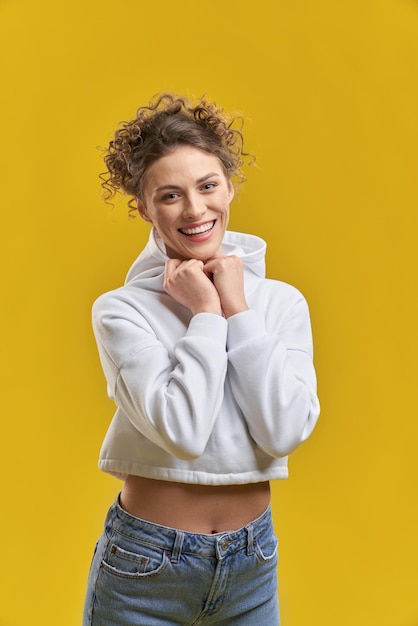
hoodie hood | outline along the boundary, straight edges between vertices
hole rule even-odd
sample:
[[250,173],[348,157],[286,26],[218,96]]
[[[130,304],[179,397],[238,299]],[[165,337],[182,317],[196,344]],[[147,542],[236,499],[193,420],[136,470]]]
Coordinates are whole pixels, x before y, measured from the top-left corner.
[[[136,285],[144,279],[147,283],[147,287],[158,291],[162,291],[162,280],[166,262],[168,257],[165,251],[165,245],[155,228],[152,228],[148,242],[129,270],[124,284]],[[255,280],[265,278],[265,260],[266,244],[264,240],[254,235],[230,231],[226,231],[222,245],[222,251],[225,256],[230,255],[237,255],[243,260],[247,282],[251,283]]]

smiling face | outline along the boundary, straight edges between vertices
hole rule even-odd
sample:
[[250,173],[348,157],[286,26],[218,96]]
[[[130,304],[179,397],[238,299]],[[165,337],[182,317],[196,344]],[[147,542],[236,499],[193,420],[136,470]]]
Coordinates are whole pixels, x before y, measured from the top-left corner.
[[226,176],[220,161],[217,157],[190,146],[181,146],[154,162],[147,170],[144,188],[143,201],[137,200],[139,213],[143,219],[152,223],[165,243],[167,255],[171,258],[207,260],[221,253],[222,240],[229,220],[229,206],[234,194],[232,183]]

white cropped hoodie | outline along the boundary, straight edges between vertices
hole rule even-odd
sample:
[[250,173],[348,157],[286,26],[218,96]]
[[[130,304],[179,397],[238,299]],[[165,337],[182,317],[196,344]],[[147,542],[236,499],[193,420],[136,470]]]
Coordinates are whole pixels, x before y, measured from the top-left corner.
[[319,414],[308,308],[302,295],[291,285],[265,278],[265,241],[255,236],[227,231],[223,243],[223,255],[235,254],[243,258],[245,294],[250,309],[227,318],[209,313],[194,315],[165,292],[162,284],[166,257],[162,241],[153,228],[148,243],[129,271],[125,285],[98,298],[93,307],[93,327],[110,397],[114,399],[117,409],[102,446],[99,463],[100,469],[122,479],[131,474],[162,480],[211,485],[242,484],[287,477],[287,455],[311,434]]

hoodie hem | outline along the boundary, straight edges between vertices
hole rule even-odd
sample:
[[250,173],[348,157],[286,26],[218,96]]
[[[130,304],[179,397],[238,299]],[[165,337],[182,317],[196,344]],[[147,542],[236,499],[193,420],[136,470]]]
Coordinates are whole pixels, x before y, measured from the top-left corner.
[[255,483],[268,481],[276,479],[288,479],[288,470],[287,466],[271,467],[264,471],[259,469],[242,472],[236,474],[232,473],[212,474],[202,471],[173,468],[155,467],[143,465],[134,461],[127,461],[109,460],[101,459],[98,465],[100,470],[113,476],[121,480],[125,480],[128,475],[133,475],[151,479],[191,484],[211,485],[215,486],[226,485]]

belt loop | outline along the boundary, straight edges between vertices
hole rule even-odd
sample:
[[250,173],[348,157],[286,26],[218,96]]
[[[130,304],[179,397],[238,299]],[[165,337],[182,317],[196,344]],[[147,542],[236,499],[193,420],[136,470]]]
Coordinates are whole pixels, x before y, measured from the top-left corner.
[[250,525],[246,527],[247,533],[247,555],[249,556],[253,554],[254,552],[254,542],[253,531],[253,527],[254,526]]
[[180,558],[183,543],[184,539],[184,533],[181,531],[176,531],[176,536],[173,547],[172,552],[171,558],[171,562],[176,563],[178,563]]

